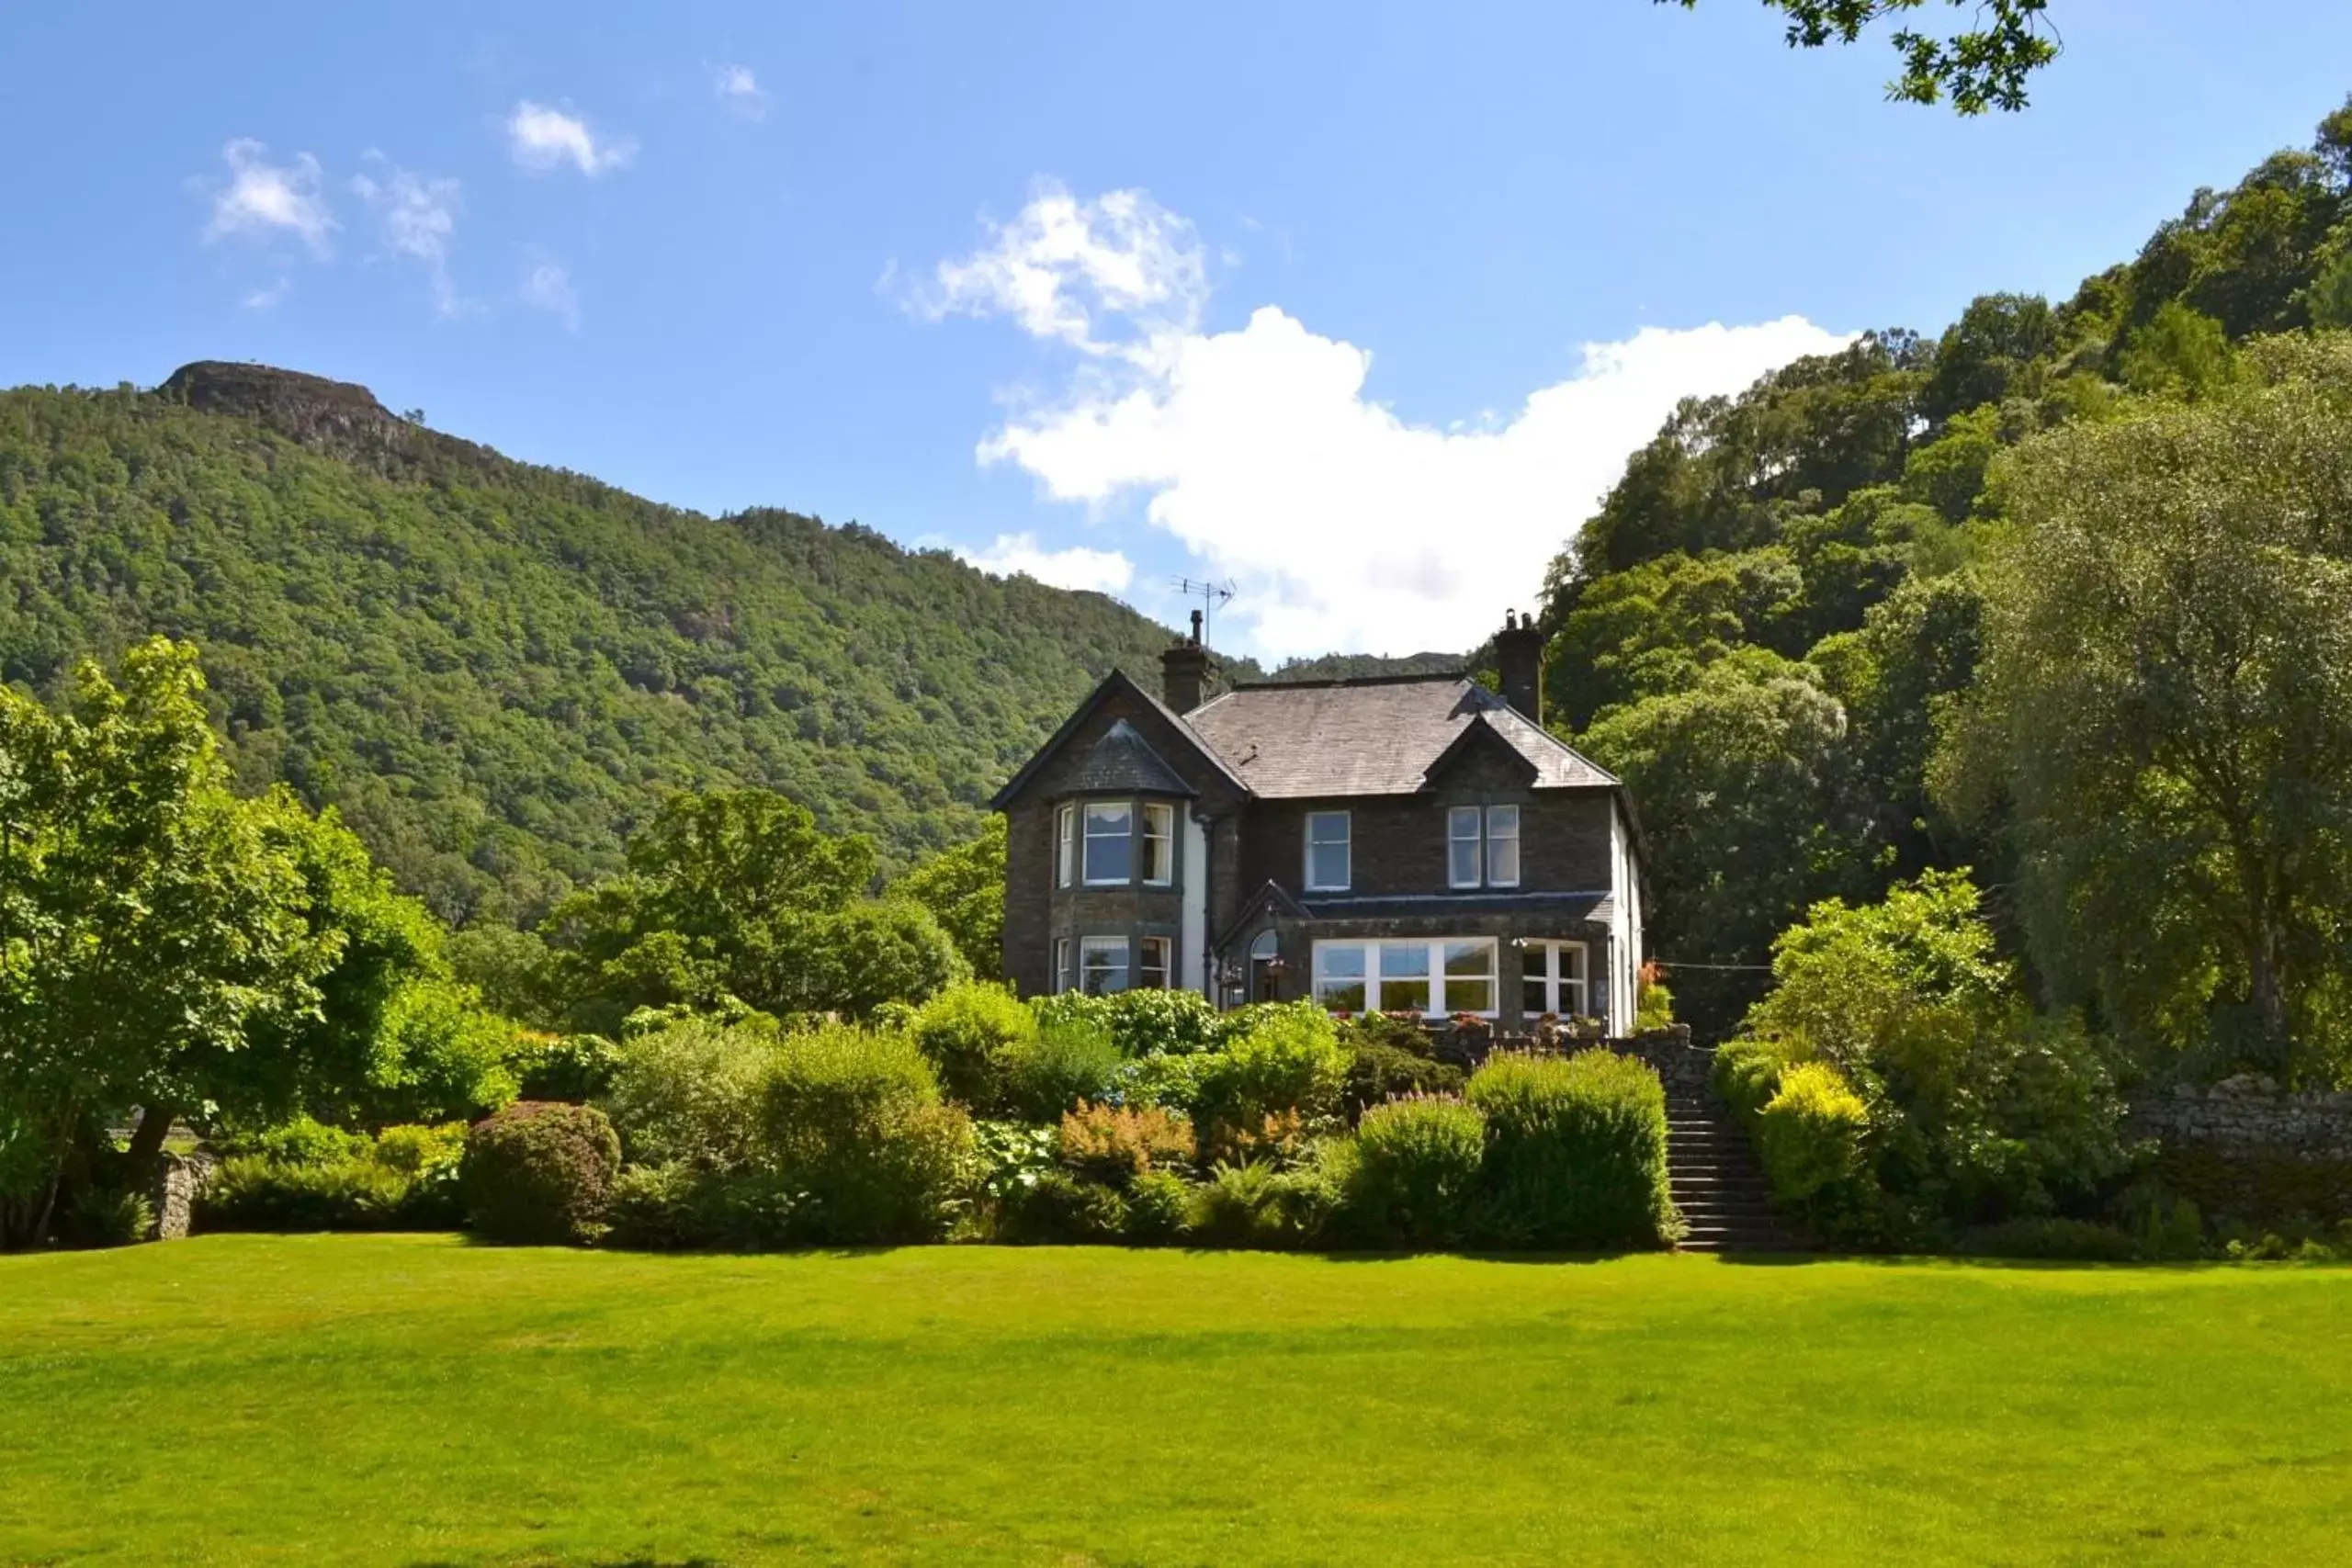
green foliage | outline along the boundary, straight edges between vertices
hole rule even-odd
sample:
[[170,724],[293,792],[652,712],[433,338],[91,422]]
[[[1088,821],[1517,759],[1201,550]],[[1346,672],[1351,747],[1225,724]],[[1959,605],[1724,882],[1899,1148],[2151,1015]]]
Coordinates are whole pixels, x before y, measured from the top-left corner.
[[[201,645],[233,774],[247,792],[283,779],[314,807],[332,804],[399,881],[448,920],[532,922],[573,886],[622,869],[622,840],[678,787],[762,786],[809,805],[828,832],[871,835],[888,869],[974,837],[988,793],[1046,738],[1105,668],[1149,669],[1169,634],[1112,599],[976,571],[945,551],[906,551],[871,530],[764,510],[717,520],[648,502],[573,474],[529,467],[427,432],[306,421],[202,411],[173,391],[142,395],[29,389],[0,394],[0,567],[25,590],[0,611],[0,680],[51,692],[83,654],[111,659],[157,631]],[[246,372],[287,386],[290,401],[317,387],[275,372]]]
[[1206,1059],[1194,1099],[1194,1119],[1214,1143],[1253,1132],[1269,1117],[1293,1111],[1311,1126],[1335,1119],[1340,1111],[1349,1062],[1329,1014],[1309,999],[1267,1010],[1247,1033]]
[[1105,1100],[1120,1079],[1124,1061],[1106,1027],[1074,1018],[1044,1021],[1035,1035],[1004,1047],[998,1058],[1001,1073],[1001,1104],[1010,1113],[1033,1122],[1053,1122],[1082,1101]]
[[1000,1211],[997,1234],[1001,1239],[1020,1243],[1077,1244],[1114,1242],[1123,1238],[1132,1221],[1128,1200],[1118,1189],[1060,1170],[1050,1170],[1009,1195]]
[[226,1156],[201,1190],[192,1217],[196,1228],[208,1231],[365,1231],[451,1229],[462,1219],[458,1180],[468,1133],[466,1123],[392,1125],[371,1138],[301,1120],[259,1135],[223,1138],[218,1145]]
[[1973,1230],[1962,1241],[1962,1251],[1978,1256],[2015,1258],[2124,1262],[2142,1257],[2140,1243],[2132,1235],[2113,1225],[2090,1221],[2055,1217],[2015,1219]]
[[763,1155],[762,1105],[777,1049],[777,1033],[772,1023],[729,1023],[688,1017],[631,1036],[614,1050],[610,1082],[599,1104],[610,1115],[632,1164],[679,1165],[729,1172],[758,1165]]
[[1800,1207],[1825,1190],[1849,1181],[1860,1170],[1869,1122],[1869,1107],[1834,1068],[1821,1062],[1793,1064],[1781,1074],[1774,1092],[1755,1115],[1756,1146],[1776,1201]]
[[555,1102],[517,1101],[475,1124],[469,1134],[459,1178],[468,1224],[476,1234],[495,1242],[527,1244],[587,1243],[601,1235],[611,1185],[620,1165],[621,1145],[610,1122],[595,1108]]
[[1192,1186],[1173,1170],[1157,1169],[1137,1174],[1125,1190],[1126,1217],[1125,1238],[1138,1245],[1163,1245],[1182,1239],[1190,1229],[1193,1201]]
[[595,1034],[567,1034],[556,1037],[528,1036],[512,1066],[517,1072],[520,1099],[556,1100],[582,1103],[599,1099],[608,1091],[616,1064],[616,1047],[610,1040]]
[[1036,1016],[1000,984],[972,981],[941,990],[916,1011],[909,1027],[910,1038],[933,1066],[947,1094],[969,1106],[989,1108],[1001,1099],[1001,1058],[1007,1050],[1037,1035]]
[[1343,1107],[1350,1119],[1360,1119],[1370,1110],[1390,1100],[1410,1096],[1458,1094],[1464,1078],[1461,1068],[1396,1046],[1358,1039],[1346,1043],[1347,1065],[1342,1094]]
[[156,1223],[152,1203],[142,1193],[131,1190],[87,1187],[78,1192],[68,1212],[63,1228],[66,1239],[74,1245],[89,1247],[115,1247],[135,1245],[149,1239]]
[[1313,1246],[1324,1238],[1341,1210],[1347,1156],[1328,1153],[1336,1145],[1324,1145],[1319,1156],[1284,1168],[1266,1159],[1216,1166],[1209,1179],[1193,1190],[1190,1233],[1207,1245],[1280,1249]]
[[86,1117],[125,1118],[133,1104],[150,1108],[156,1139],[176,1109],[212,1103],[264,1120],[298,1105],[309,1066],[298,1053],[256,1046],[254,1031],[266,1020],[297,1021],[320,1003],[319,978],[334,964],[337,943],[311,925],[300,867],[274,840],[269,821],[296,810],[281,798],[253,805],[236,800],[203,708],[204,685],[192,649],[157,638],[125,655],[119,685],[91,662],[77,667],[63,711],[53,711],[11,689],[0,689],[0,1134],[10,1146],[0,1154],[0,1247],[40,1239],[58,1177]]
[[617,1247],[650,1250],[723,1249],[740,1252],[790,1247],[802,1238],[800,1195],[766,1171],[717,1170],[683,1162],[627,1168],[615,1179],[608,1204],[605,1244]]
[[926,908],[949,936],[973,974],[985,980],[1000,977],[1003,966],[1002,936],[1007,822],[1001,815],[992,814],[984,818],[979,834],[969,842],[942,851],[921,863],[891,887],[892,896]]
[[1213,1050],[1248,1032],[1262,1016],[1265,1004],[1220,1013],[1198,992],[1173,988],[1137,988],[1109,995],[1091,995],[1074,990],[1031,998],[1028,1004],[1042,1026],[1071,1021],[1105,1032],[1122,1056],[1139,1057],[1155,1052],[1181,1055]]
[[2194,400],[2222,389],[2235,374],[2233,355],[2222,323],[2177,300],[2165,303],[2133,336],[2120,363],[2122,379],[2134,390],[2169,400]]
[[2341,829],[2352,802],[2352,335],[2267,343],[2249,354],[2254,380],[2190,407],[2165,406],[2047,436],[2021,450],[2006,489],[2022,527],[2007,539],[1985,578],[1987,656],[1981,682],[1938,764],[1940,790],[1955,812],[2007,811],[2019,847],[2023,923],[2033,958],[2064,1002],[2095,1001],[2153,1066],[2220,1076],[2241,1065],[2324,1086],[2352,1081],[2352,1058],[2342,1049],[2351,977],[2352,841]]
[[1376,1243],[1437,1247],[1456,1243],[1465,1235],[1478,1194],[1485,1147],[1485,1119],[1478,1110],[1454,1098],[1416,1097],[1390,1100],[1366,1111],[1354,1137],[1354,1155],[1344,1196],[1343,1226],[1351,1238]]
[[[1749,1011],[1745,1030],[1756,1043],[1717,1061],[1718,1083],[1735,1105],[1754,1106],[1768,1082],[1778,1094],[1799,1063],[1827,1063],[1870,1107],[1870,1153],[1878,1184],[1925,1218],[1965,1223],[2048,1213],[2067,1203],[2083,1203],[2133,1164],[2109,1047],[2070,1015],[2034,1017],[1978,908],[1980,896],[1964,872],[1929,873],[1871,907],[1825,901],[1774,944],[1774,991]],[[1777,1079],[1764,1066],[1768,1055],[1779,1062]]]
[[777,1044],[763,1089],[761,1127],[768,1167],[788,1190],[806,1195],[805,1235],[832,1246],[936,1240],[944,1235],[954,1216],[952,1205],[971,1149],[971,1125],[966,1112],[942,1102],[935,1073],[912,1043],[904,1037],[833,1025],[784,1036]]
[[1676,1022],[1672,991],[1651,973],[1645,971],[1637,980],[1634,1027],[1636,1032],[1668,1029]]
[[[1902,73],[1885,89],[1891,100],[1929,105],[1948,100],[1958,114],[1973,117],[1994,107],[2013,113],[2026,107],[2028,78],[2058,57],[2058,35],[2042,18],[2050,0],[1982,0],[1973,12],[1974,25],[1941,39],[1905,25],[1893,32],[1890,39],[1902,62]],[[1854,43],[1874,20],[1919,9],[1927,0],[1764,0],[1790,18],[1785,39],[1792,48]],[[1699,0],[1679,0],[1686,9],[1695,8]]]
[[1500,1052],[1469,1079],[1464,1099],[1485,1117],[1487,1141],[1479,1224],[1488,1238],[1507,1245],[1554,1248],[1586,1248],[1657,1245],[1671,1236],[1675,1217],[1667,1184],[1665,1095],[1655,1072],[1638,1060],[1592,1049],[1566,1058]]

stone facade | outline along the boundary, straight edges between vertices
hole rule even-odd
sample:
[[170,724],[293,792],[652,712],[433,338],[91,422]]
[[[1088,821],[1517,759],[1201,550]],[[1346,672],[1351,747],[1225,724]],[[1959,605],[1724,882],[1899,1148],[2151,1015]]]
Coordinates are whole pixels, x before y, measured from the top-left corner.
[[199,1151],[183,1155],[167,1151],[162,1155],[154,1188],[149,1195],[154,1218],[149,1239],[166,1240],[185,1238],[188,1235],[194,1203],[215,1167],[210,1156]]

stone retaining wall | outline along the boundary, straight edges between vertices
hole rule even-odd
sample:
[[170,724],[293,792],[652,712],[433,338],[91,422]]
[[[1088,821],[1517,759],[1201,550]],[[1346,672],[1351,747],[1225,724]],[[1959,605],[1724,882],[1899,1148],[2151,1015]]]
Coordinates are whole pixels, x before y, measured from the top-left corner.
[[2352,1217],[2352,1093],[2286,1094],[2270,1080],[2247,1075],[2201,1089],[2187,1085],[2132,1105],[2130,1130],[2160,1144],[2157,1171],[2162,1179],[2214,1216],[2265,1221],[2300,1215],[2324,1221]]

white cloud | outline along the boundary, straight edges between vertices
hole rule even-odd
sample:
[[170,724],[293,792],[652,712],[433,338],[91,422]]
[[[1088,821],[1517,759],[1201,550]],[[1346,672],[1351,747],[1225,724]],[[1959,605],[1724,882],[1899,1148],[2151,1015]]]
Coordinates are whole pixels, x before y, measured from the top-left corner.
[[290,278],[282,275],[270,287],[251,290],[243,298],[243,303],[248,310],[266,310],[272,309],[284,298],[290,288]]
[[1505,608],[1532,606],[1547,564],[1681,397],[1735,392],[1771,367],[1850,341],[1794,315],[1756,325],[1644,329],[1623,342],[1585,344],[1578,366],[1502,416],[1443,428],[1407,422],[1365,395],[1368,351],[1314,333],[1277,306],[1262,306],[1237,331],[1199,331],[1206,273],[1191,228],[1133,191],[1082,203],[1050,186],[975,257],[939,268],[944,293],[924,313],[999,313],[1082,355],[1071,386],[1057,401],[1012,418],[978,446],[983,464],[1012,463],[1035,477],[1046,497],[1100,507],[1129,493],[1146,497],[1145,516],[1242,589],[1231,613],[1252,650],[1263,656],[1473,648],[1500,626]]
[[760,87],[751,68],[737,63],[714,67],[712,79],[714,96],[731,112],[743,118],[756,122],[765,118],[770,101],[769,95]]
[[957,547],[955,552],[970,565],[997,575],[1025,575],[1052,586],[1112,593],[1123,592],[1134,579],[1134,566],[1124,554],[1077,547],[1054,551],[1041,547],[1034,532],[998,536],[991,546],[981,551]]
[[635,141],[625,139],[599,141],[583,119],[534,101],[519,101],[506,122],[510,150],[516,162],[527,169],[548,169],[569,161],[581,174],[593,177],[612,169],[626,166],[635,155]]
[[1012,316],[1031,335],[1060,341],[1090,356],[1151,367],[1162,364],[1169,347],[1196,327],[1209,293],[1204,257],[1191,225],[1138,190],[1118,190],[1084,202],[1056,183],[1041,182],[1023,210],[1009,224],[986,223],[994,243],[964,260],[939,263],[931,287],[913,289],[905,303],[930,321],[952,314]]
[[266,238],[291,233],[317,257],[330,254],[332,234],[338,226],[322,195],[321,168],[316,159],[307,152],[297,155],[292,164],[278,165],[266,162],[264,143],[249,139],[237,139],[225,143],[222,155],[230,170],[228,181],[213,192],[212,216],[204,236],[209,240],[233,235]]
[[420,263],[426,268],[437,310],[445,316],[460,314],[466,307],[457,295],[448,270],[448,255],[454,242],[459,202],[459,182],[454,178],[426,178],[390,165],[382,179],[363,173],[351,181],[353,192],[379,214],[384,243],[396,254]]
[[580,293],[563,266],[553,262],[540,261],[532,265],[519,290],[519,297],[526,305],[556,315],[569,331],[577,332],[581,323]]

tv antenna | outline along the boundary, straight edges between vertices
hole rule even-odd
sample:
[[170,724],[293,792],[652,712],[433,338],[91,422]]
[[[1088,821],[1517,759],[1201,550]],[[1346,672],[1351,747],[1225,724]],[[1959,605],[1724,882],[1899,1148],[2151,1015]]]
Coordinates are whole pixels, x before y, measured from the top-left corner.
[[1204,601],[1202,647],[1212,647],[1212,638],[1209,631],[1216,607],[1228,602],[1235,596],[1236,589],[1230,578],[1223,582],[1197,581],[1185,576],[1174,580],[1181,592],[1188,598],[1198,598]]

